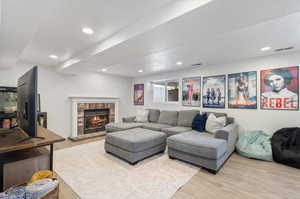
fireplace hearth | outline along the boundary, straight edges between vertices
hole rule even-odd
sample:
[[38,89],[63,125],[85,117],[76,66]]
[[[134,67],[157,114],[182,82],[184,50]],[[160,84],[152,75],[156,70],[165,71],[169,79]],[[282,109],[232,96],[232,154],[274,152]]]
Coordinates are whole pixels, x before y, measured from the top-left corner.
[[102,131],[106,130],[105,129],[105,125],[109,123],[109,114],[110,110],[108,108],[105,108],[101,109],[92,109],[84,110],[84,129],[83,133],[86,134]]

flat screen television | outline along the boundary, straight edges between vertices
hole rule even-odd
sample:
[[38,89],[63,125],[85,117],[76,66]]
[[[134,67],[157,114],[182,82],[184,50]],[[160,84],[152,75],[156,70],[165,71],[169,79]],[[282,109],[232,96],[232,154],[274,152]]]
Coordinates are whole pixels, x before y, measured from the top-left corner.
[[38,95],[38,68],[39,67],[35,66],[18,79],[17,94],[17,121],[18,125],[24,132],[28,134],[29,137],[20,141],[24,141],[33,138],[43,138],[37,136],[37,123]]

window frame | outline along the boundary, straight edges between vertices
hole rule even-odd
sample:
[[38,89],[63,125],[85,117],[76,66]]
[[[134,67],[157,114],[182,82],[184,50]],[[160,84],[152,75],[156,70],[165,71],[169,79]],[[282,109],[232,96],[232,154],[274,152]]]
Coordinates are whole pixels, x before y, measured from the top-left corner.
[[[150,82],[152,83],[152,102],[158,104],[176,104],[180,103],[180,80],[178,79],[169,79],[165,80],[159,80]],[[154,84],[156,83],[164,83],[164,88],[165,100],[163,102],[155,101],[154,100]],[[178,83],[178,97],[177,101],[169,101],[168,90],[168,83],[170,82],[174,82]]]

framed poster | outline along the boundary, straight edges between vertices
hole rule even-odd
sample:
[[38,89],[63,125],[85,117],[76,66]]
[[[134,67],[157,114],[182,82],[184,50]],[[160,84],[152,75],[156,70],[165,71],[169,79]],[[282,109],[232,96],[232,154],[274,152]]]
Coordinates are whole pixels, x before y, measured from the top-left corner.
[[228,108],[252,109],[257,109],[257,74],[256,70],[251,72],[246,72],[231,74],[228,75]]
[[299,69],[297,65],[293,67],[277,68],[278,69],[262,70],[261,73],[261,109],[272,110],[299,110]]
[[202,93],[203,98],[202,101],[203,107],[210,108],[225,108],[225,92],[226,82],[225,84],[226,79],[226,75],[221,75],[217,76],[203,77],[203,88]]
[[135,84],[134,87],[134,105],[144,105],[144,84]]
[[185,106],[193,106],[200,107],[201,97],[201,78],[200,76],[198,77],[184,78],[182,81],[182,105]]

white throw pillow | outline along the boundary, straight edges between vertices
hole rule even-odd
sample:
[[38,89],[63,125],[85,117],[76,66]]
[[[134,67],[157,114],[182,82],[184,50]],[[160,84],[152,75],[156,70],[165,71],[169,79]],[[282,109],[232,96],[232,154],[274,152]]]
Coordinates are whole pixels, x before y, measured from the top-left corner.
[[137,114],[135,120],[135,122],[139,122],[143,123],[148,122],[148,115],[149,111],[147,110],[137,110]]
[[205,127],[207,132],[214,133],[215,133],[219,130],[220,130],[225,126],[226,122],[226,118],[224,117],[218,117],[218,118],[213,114],[211,113],[208,118],[206,122],[206,127]]

